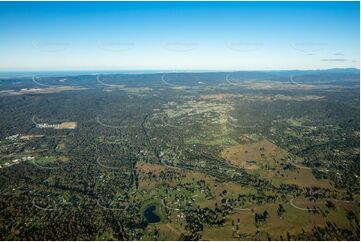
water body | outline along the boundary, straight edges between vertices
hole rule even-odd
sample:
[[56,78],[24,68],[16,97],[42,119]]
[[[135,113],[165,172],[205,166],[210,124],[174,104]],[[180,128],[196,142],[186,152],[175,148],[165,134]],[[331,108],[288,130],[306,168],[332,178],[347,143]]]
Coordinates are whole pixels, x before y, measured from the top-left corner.
[[160,222],[160,217],[155,213],[156,209],[157,208],[155,204],[150,204],[144,211],[144,215],[148,222],[151,223],[155,223]]

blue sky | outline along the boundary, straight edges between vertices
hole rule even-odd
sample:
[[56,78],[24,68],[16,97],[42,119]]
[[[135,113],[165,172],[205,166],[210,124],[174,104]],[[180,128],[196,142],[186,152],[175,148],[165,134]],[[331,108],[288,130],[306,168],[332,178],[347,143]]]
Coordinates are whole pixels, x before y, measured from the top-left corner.
[[159,2],[155,3],[143,2],[58,2],[44,3],[18,2],[12,3],[0,2],[0,70],[116,70],[246,70],[321,69],[339,67],[359,67],[359,55],[360,49],[359,2]]

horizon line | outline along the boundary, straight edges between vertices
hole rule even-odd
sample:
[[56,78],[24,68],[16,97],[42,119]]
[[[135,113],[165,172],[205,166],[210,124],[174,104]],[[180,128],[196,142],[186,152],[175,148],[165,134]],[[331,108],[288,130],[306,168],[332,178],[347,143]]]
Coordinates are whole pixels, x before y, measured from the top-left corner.
[[328,70],[341,69],[339,70],[351,69],[360,70],[360,68],[354,67],[331,67],[329,68],[310,68],[308,69],[304,68],[276,69],[278,68],[268,69],[205,69],[199,68],[189,69],[185,68],[185,69],[155,68],[123,69],[122,68],[116,69],[103,69],[99,68],[89,69],[80,69],[82,68],[76,69],[1,69],[0,67],[0,72],[67,72],[65,71],[74,72],[78,72],[99,71],[103,72],[106,71],[110,71],[123,72],[128,71],[130,72],[149,71],[172,72],[177,71],[186,71],[209,72],[226,72],[249,71],[317,71]]

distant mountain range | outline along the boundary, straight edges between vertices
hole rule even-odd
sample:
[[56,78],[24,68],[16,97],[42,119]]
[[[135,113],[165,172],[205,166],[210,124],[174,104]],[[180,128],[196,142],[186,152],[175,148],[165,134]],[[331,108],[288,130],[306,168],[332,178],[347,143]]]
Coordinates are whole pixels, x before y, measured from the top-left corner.
[[108,70],[85,70],[73,71],[75,70],[63,71],[0,71],[0,78],[13,78],[30,77],[35,75],[45,77],[69,76],[92,75],[96,75],[100,74],[102,75],[113,74],[136,75],[150,74],[169,73],[178,74],[182,73],[186,73],[190,74],[195,73],[199,74],[218,73],[242,74],[244,76],[249,76],[269,74],[275,74],[279,76],[301,75],[320,74],[360,74],[360,70],[356,68],[332,68],[334,69],[306,70],[255,70],[249,71],[245,70],[239,71],[232,70],[234,71],[214,70],[216,71],[208,70],[181,70],[177,71],[163,70],[116,70],[112,71]]

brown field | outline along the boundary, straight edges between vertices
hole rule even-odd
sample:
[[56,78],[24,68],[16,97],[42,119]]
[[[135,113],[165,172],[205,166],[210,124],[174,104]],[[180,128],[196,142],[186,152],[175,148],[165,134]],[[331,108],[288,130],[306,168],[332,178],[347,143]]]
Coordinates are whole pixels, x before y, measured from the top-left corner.
[[312,173],[312,170],[306,169],[299,169],[295,170],[284,170],[278,174],[277,172],[263,172],[264,177],[266,177],[272,179],[273,184],[277,186],[282,183],[290,184],[294,184],[303,187],[309,187],[316,186],[324,188],[330,188],[330,189],[334,188],[331,181],[327,179],[316,179]]
[[[261,141],[249,144],[241,144],[235,145],[229,148],[224,150],[221,155],[224,159],[229,160],[231,164],[239,167],[252,170],[260,168],[260,164],[264,163],[267,158],[276,156],[280,158],[287,158],[287,152],[277,147],[277,146],[266,140],[261,140]],[[250,160],[255,160],[257,163],[252,163],[246,162]]]
[[159,232],[159,240],[169,240],[174,241],[179,239],[181,232],[181,231],[174,227],[172,224],[168,223],[163,223],[165,224],[159,224],[155,225],[151,224],[149,225],[146,231],[146,235],[142,237],[142,240],[148,241],[150,240],[154,240],[151,235],[152,231],[154,231],[154,229],[157,229]]
[[151,189],[157,187],[157,185],[161,184],[161,181],[157,179],[153,180],[147,179],[147,173],[151,173],[157,176],[163,171],[167,170],[168,168],[164,166],[157,164],[147,163],[142,161],[138,161],[136,164],[136,168],[137,172],[139,175],[139,188],[144,189]]
[[147,163],[142,161],[138,161],[136,164],[136,168],[138,173],[146,173],[151,172],[155,174],[159,175],[160,172],[166,170],[166,167],[162,165],[157,164]]
[[29,140],[33,138],[40,138],[45,136],[43,135],[24,135],[20,137],[20,139],[25,140]]
[[72,91],[83,90],[87,90],[88,88],[76,86],[48,86],[50,87],[40,88],[25,88],[18,91],[16,90],[4,90],[0,92],[0,95],[15,95],[34,94],[40,94],[57,93],[65,91]]
[[[258,230],[261,231],[266,232],[275,240],[279,240],[281,235],[286,240],[288,231],[291,234],[297,234],[302,233],[303,228],[306,232],[311,231],[315,225],[325,226],[327,220],[328,221],[336,222],[339,227],[344,228],[349,228],[349,224],[345,216],[346,211],[343,207],[338,207],[334,210],[329,210],[329,214],[326,218],[319,214],[314,214],[310,212],[297,209],[293,207],[288,203],[282,203],[286,211],[280,218],[277,214],[277,208],[278,204],[269,204],[254,206],[254,211],[260,213],[267,209],[269,214],[269,218],[266,223],[259,226]],[[245,234],[249,233],[253,235],[241,239],[266,239],[268,238],[255,237],[255,233],[257,229],[254,222],[254,213],[247,211],[238,211],[233,214],[231,219],[235,220],[240,219],[239,232],[241,234]],[[229,225],[229,230],[232,228]]]
[[[288,152],[284,150],[267,140],[262,140],[260,141],[248,144],[238,144],[226,149],[222,152],[221,156],[230,162],[232,165],[247,169],[247,172],[261,176],[261,177],[271,179],[274,185],[278,186],[282,183],[291,184],[295,184],[299,186],[308,187],[317,186],[325,188],[333,188],[333,187],[329,180],[324,179],[322,180],[316,179],[312,173],[312,169],[307,169],[297,168],[293,170],[284,170],[281,164],[287,164]],[[255,160],[257,163],[249,163],[248,160]],[[297,160],[302,161],[302,158]]]
[[75,129],[77,126],[77,122],[64,122],[58,125],[60,126],[56,129]]

